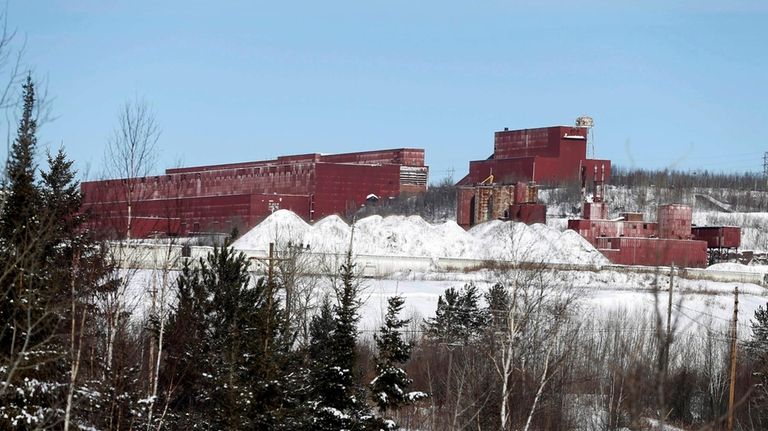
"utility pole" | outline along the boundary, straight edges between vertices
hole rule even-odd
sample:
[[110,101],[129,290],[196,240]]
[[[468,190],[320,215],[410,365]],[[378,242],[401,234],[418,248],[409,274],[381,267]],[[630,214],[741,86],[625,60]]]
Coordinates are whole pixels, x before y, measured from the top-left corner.
[[731,333],[730,373],[730,378],[729,399],[727,417],[727,431],[733,431],[733,421],[734,401],[735,389],[736,367],[737,332],[738,314],[738,285],[734,291],[734,312]]
[[672,340],[671,325],[671,317],[673,301],[673,285],[674,281],[675,267],[674,262],[670,268],[669,293],[668,299],[667,322],[666,330],[665,351],[665,366],[664,370],[665,380],[668,372],[670,344]]
[[[266,329],[268,332],[271,325],[270,319],[274,298],[275,282],[274,277],[275,263],[281,261],[288,259],[284,259],[278,258],[275,248],[275,244],[271,242],[269,245],[269,253],[267,258],[253,257],[249,258],[252,260],[261,261],[267,260],[267,294],[268,308]],[[269,338],[268,334],[264,334],[264,351],[267,352],[269,348]]]

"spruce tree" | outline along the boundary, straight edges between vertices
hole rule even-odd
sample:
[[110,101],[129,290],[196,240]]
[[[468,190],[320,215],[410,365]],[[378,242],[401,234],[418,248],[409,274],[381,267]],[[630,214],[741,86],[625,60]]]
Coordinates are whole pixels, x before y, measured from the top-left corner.
[[12,145],[6,167],[2,216],[0,218],[0,236],[8,246],[20,246],[27,236],[36,229],[36,225],[40,223],[39,214],[40,193],[35,180],[36,175],[35,155],[37,143],[36,132],[37,125],[34,117],[35,97],[34,83],[28,75],[26,81],[23,85],[23,109],[16,137]]
[[214,247],[213,251],[194,268],[185,264],[178,281],[177,304],[170,318],[166,366],[179,386],[171,403],[176,427],[201,426],[222,429],[273,429],[279,420],[275,413],[281,406],[285,362],[289,349],[283,329],[282,311],[275,287],[266,279],[260,279],[251,287],[248,271],[248,262],[245,255],[226,246],[222,248]]
[[476,286],[471,282],[464,285],[462,289],[449,288],[439,297],[435,317],[425,320],[424,328],[426,337],[433,341],[451,344],[467,344],[475,341],[486,325],[483,313],[479,308],[479,294]]
[[[385,414],[389,410],[395,410],[402,406],[412,403],[427,396],[422,392],[406,392],[412,381],[401,367],[405,363],[409,360],[414,345],[403,340],[401,332],[410,321],[398,318],[404,304],[404,300],[400,295],[388,298],[388,307],[384,324],[374,336],[378,351],[375,361],[377,375],[370,384],[371,398],[377,405],[381,414]],[[390,429],[394,429],[397,425],[389,420],[385,425]]]
[[72,169],[73,161],[68,159],[64,151],[61,147],[54,157],[48,154],[48,170],[41,172],[41,199],[44,205],[48,209],[51,219],[55,221],[54,230],[54,237],[59,239],[72,237],[78,233],[83,221],[83,216],[79,214],[82,198],[79,188],[79,182],[75,180],[76,172]]
[[61,316],[60,287],[51,284],[43,246],[52,238],[48,228],[53,218],[47,217],[46,208],[41,204],[40,191],[36,182],[36,166],[34,162],[37,142],[34,114],[35,102],[34,85],[29,75],[23,85],[23,107],[16,138],[13,142],[6,166],[6,176],[3,189],[4,196],[0,216],[0,262],[2,275],[0,286],[0,381],[0,428],[28,429],[45,427],[56,422],[61,411],[57,405],[62,387],[61,383],[63,347],[55,336]]
[[[312,338],[312,345],[327,342],[328,349],[315,348],[315,352],[320,354],[316,362],[311,365],[310,376],[311,391],[309,397],[307,410],[310,417],[310,428],[316,430],[337,430],[341,429],[356,430],[374,429],[377,423],[365,401],[365,388],[359,384],[355,374],[356,345],[359,302],[359,288],[354,271],[355,266],[352,260],[351,252],[348,252],[346,260],[341,269],[341,286],[337,291],[336,304],[333,308],[333,329],[329,336]],[[313,320],[313,327],[319,328],[320,320]],[[324,321],[323,326],[329,325]]]
[[511,306],[511,298],[509,292],[502,283],[495,283],[484,295],[487,305],[486,311],[488,324],[493,331],[499,331],[504,329],[507,324],[508,313]]
[[[94,373],[87,374],[80,354],[101,329],[93,318],[94,312],[93,294],[106,288],[110,282],[106,275],[111,269],[104,258],[104,250],[93,243],[81,230],[80,192],[71,163],[61,149],[55,157],[48,157],[48,166],[38,182],[35,163],[37,126],[34,116],[36,99],[34,85],[29,75],[23,86],[23,106],[17,135],[8,155],[0,209],[0,263],[3,275],[0,279],[0,353],[0,429],[36,429],[59,428],[64,420],[69,425],[89,427],[91,414],[102,406],[99,391],[85,381],[94,379]],[[90,363],[99,364],[98,353],[91,352]]]
[[318,362],[327,361],[331,353],[331,349],[330,338],[334,331],[335,327],[335,322],[330,298],[327,295],[322,298],[318,313],[312,317],[309,329],[311,342],[308,348],[308,358],[310,362]]

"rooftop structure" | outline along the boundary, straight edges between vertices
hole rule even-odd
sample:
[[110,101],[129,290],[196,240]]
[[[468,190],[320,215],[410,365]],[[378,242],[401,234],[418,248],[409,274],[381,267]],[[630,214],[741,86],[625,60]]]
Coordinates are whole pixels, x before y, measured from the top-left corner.
[[610,160],[588,159],[587,152],[590,126],[553,126],[543,128],[499,131],[494,134],[494,153],[485,160],[470,161],[469,174],[457,184],[462,185],[477,184],[492,175],[495,182],[502,184],[513,184],[519,181],[525,182],[532,181],[542,184],[560,183],[570,181],[578,181],[581,170],[585,167],[590,173],[596,168],[605,172],[605,181],[610,182]]

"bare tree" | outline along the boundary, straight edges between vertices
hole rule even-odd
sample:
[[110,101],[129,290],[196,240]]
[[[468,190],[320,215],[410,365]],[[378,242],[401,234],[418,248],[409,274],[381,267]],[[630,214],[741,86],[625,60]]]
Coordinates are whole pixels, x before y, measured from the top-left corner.
[[137,200],[143,198],[142,193],[145,189],[140,179],[149,175],[155,166],[157,150],[157,145],[161,132],[153,111],[145,100],[128,100],[122,107],[118,115],[118,124],[108,142],[105,165],[109,171],[110,176],[120,179],[122,183],[122,197],[125,201],[127,213],[126,217],[125,238],[131,239],[134,205]]
[[[148,175],[154,167],[160,130],[153,111],[144,99],[125,102],[118,114],[118,122],[107,145],[104,164],[108,176],[117,178],[120,183],[120,191],[110,198],[115,202],[125,202],[125,228],[118,235],[130,240],[132,236],[135,202],[143,198],[147,190],[146,184],[142,182],[142,178]],[[111,368],[115,338],[124,319],[127,299],[125,296],[135,271],[130,269],[121,271],[119,286],[107,294],[103,302],[107,327],[107,338],[106,349],[107,369]],[[140,248],[124,247],[128,244],[114,243],[113,259],[124,267],[136,267],[129,262],[144,258],[135,254]]]

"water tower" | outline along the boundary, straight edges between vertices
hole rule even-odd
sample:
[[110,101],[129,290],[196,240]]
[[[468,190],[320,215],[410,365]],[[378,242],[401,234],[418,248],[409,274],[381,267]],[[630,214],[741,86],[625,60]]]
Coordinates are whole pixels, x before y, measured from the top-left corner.
[[575,125],[578,127],[583,127],[587,128],[587,146],[590,152],[591,152],[590,156],[593,157],[595,153],[593,139],[593,134],[589,132],[594,126],[594,121],[592,117],[588,116],[579,116],[576,120]]

